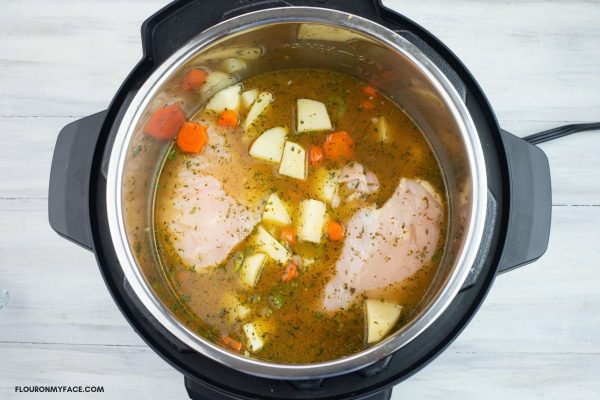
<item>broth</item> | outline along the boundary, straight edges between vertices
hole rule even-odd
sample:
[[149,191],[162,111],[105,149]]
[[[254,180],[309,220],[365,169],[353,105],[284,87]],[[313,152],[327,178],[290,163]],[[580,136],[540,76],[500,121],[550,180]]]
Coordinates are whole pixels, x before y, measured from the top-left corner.
[[[204,337],[224,347],[264,360],[289,363],[310,363],[335,359],[358,352],[368,347],[364,299],[368,298],[402,306],[402,313],[386,336],[403,326],[427,291],[438,267],[447,227],[444,185],[440,168],[424,136],[400,107],[353,76],[323,70],[289,69],[253,76],[241,82],[243,90],[254,89],[273,94],[273,100],[251,127],[216,127],[218,114],[202,109],[189,120],[211,127],[205,156],[219,160],[207,166],[199,156],[184,153],[174,145],[165,162],[159,177],[154,206],[155,236],[163,268],[173,290],[181,301],[176,313]],[[418,249],[423,255],[406,254],[422,260],[417,270],[402,280],[356,294],[350,287],[350,301],[342,307],[325,306],[327,286],[336,276],[342,275],[337,264],[344,251],[344,242],[357,232],[346,230],[343,240],[331,240],[332,233],[324,232],[319,244],[295,238],[294,245],[281,240],[283,225],[260,221],[240,234],[242,238],[220,262],[200,268],[183,255],[182,242],[172,225],[182,217],[181,194],[191,190],[202,191],[203,187],[190,189],[189,185],[201,182],[207,187],[213,184],[204,177],[212,176],[221,187],[215,186],[217,197],[227,195],[235,200],[234,207],[229,206],[223,220],[240,218],[242,212],[254,218],[262,212],[271,193],[275,193],[284,204],[297,235],[301,201],[315,198],[316,170],[335,171],[338,177],[353,162],[376,176],[378,191],[352,197],[356,192],[350,183],[337,185],[339,205],[326,204],[326,231],[331,221],[337,221],[345,228],[360,209],[374,210],[383,207],[393,196],[401,182],[401,178],[428,181],[440,203],[441,217],[434,227],[440,231],[434,247]],[[318,167],[308,163],[305,181],[278,174],[277,164],[251,157],[248,150],[260,134],[274,127],[285,127],[288,139],[308,151],[314,146],[321,148],[332,132],[346,131],[353,139],[351,159],[333,161],[325,157]],[[255,285],[251,287],[241,281],[240,268],[257,250],[256,235],[258,223],[295,257],[297,275],[287,281],[289,262],[280,263],[267,256]],[[297,100],[306,98],[321,102],[326,106],[333,129],[301,133],[297,131]],[[263,346],[255,352],[245,327],[251,321]],[[206,211],[190,197],[188,211],[192,216]],[[379,120],[383,117],[387,123],[387,139],[382,141]],[[391,267],[404,261],[397,257],[389,257]],[[383,238],[364,242],[373,247]],[[246,116],[247,110],[238,112],[242,122]]]

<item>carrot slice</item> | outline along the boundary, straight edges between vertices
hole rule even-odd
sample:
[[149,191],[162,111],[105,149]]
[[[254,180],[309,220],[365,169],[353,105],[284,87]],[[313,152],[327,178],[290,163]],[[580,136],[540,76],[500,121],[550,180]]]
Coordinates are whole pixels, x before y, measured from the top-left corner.
[[179,131],[176,142],[179,148],[183,151],[189,153],[196,153],[201,152],[208,140],[207,127],[201,124],[193,122],[185,122]]
[[222,342],[227,346],[231,348],[236,351],[240,351],[242,348],[242,343],[234,339],[229,336],[223,335],[222,338]]
[[282,277],[282,281],[284,282],[288,282],[292,280],[298,276],[298,269],[297,265],[292,262],[288,263],[285,269]]
[[371,86],[365,86],[361,89],[366,95],[370,96],[374,96],[373,97],[377,95],[377,90]]
[[149,119],[143,131],[148,135],[160,139],[168,140],[173,138],[177,133],[185,121],[185,116],[179,105],[170,105],[155,111]]
[[360,103],[360,108],[361,108],[368,111],[372,110],[375,108],[375,104],[372,102],[374,101],[366,100]]
[[237,126],[238,122],[238,116],[235,110],[227,110],[227,109],[223,111],[218,119],[217,124],[220,126],[229,126],[233,127]]
[[292,227],[286,227],[282,229],[281,234],[281,240],[287,243],[288,245],[293,246],[296,242],[296,234]]
[[344,238],[345,230],[344,226],[340,223],[336,221],[330,221],[327,226],[327,234],[330,240],[335,241],[339,241],[343,239]]
[[187,91],[194,90],[200,88],[206,81],[208,73],[202,69],[195,68],[188,71],[184,77],[182,81],[182,90]]
[[320,165],[322,163],[324,155],[323,153],[323,149],[321,147],[317,146],[312,146],[309,151],[309,160],[311,164],[311,165],[316,166]]
[[343,131],[338,131],[340,132],[335,132],[328,135],[325,142],[323,146],[323,150],[326,157],[331,160],[350,159],[353,155],[353,144],[354,142],[351,136],[347,132]]

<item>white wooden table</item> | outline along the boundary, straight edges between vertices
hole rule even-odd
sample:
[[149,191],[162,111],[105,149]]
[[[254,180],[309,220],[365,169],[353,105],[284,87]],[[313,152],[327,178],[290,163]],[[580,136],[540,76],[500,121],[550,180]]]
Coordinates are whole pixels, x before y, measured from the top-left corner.
[[[145,18],[166,3],[159,0],[67,0],[48,2],[1,0],[0,5],[0,288],[9,289],[12,298],[7,308],[0,311],[0,399],[45,398],[79,398],[75,395],[31,395],[14,393],[14,385],[104,385],[105,393],[97,395],[85,394],[82,398],[123,399],[186,399],[182,377],[145,346],[124,320],[105,288],[92,255],[58,237],[48,226],[46,207],[49,168],[55,139],[60,128],[69,122],[105,108],[122,80],[141,56],[139,28]],[[600,178],[600,131],[577,135],[541,145],[550,158],[553,182],[553,222],[549,251],[540,261],[498,278],[483,307],[459,339],[435,362],[395,389],[394,399],[510,399],[529,398],[588,399],[600,397]],[[421,23],[442,39],[463,59],[485,89],[503,127],[521,136],[564,123],[600,120],[600,0],[523,0],[518,2],[450,0],[389,0],[385,3]]]

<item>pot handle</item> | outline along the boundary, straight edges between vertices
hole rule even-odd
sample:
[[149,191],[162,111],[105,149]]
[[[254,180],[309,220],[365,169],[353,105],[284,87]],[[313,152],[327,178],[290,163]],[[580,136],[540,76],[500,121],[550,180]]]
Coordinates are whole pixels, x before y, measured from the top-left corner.
[[88,195],[93,155],[100,132],[106,116],[106,110],[67,124],[60,132],[56,142],[51,166],[48,199],[48,214],[51,227],[61,236],[89,250],[93,250],[93,243],[91,234],[89,214],[89,199]]
[[541,149],[505,131],[501,131],[501,134],[508,160],[508,171],[510,179],[510,189],[509,218],[505,245],[498,269],[499,274],[535,261],[543,255],[547,249],[550,231],[552,203],[550,172],[548,160],[545,154]]

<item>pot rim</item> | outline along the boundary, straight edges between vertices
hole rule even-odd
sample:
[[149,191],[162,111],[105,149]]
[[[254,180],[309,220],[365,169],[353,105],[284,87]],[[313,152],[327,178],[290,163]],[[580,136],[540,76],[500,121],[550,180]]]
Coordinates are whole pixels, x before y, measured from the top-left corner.
[[[483,152],[477,131],[465,104],[454,87],[438,67],[414,45],[393,31],[367,19],[345,12],[325,8],[305,7],[279,7],[243,14],[224,21],[198,34],[166,60],[147,78],[130,103],[116,132],[107,174],[106,204],[111,240],[125,277],[143,305],[160,324],[178,339],[197,352],[230,368],[256,376],[279,379],[310,379],[334,376],[358,370],[382,359],[403,347],[424,331],[444,312],[461,288],[475,260],[485,225],[487,197],[487,178]],[[138,123],[150,101],[165,81],[183,64],[200,50],[229,35],[274,24],[299,23],[303,22],[324,24],[354,30],[400,53],[409,60],[423,73],[442,95],[445,104],[449,107],[463,137],[470,169],[471,197],[470,219],[463,247],[455,268],[446,284],[431,303],[417,318],[383,341],[367,349],[349,356],[324,362],[305,364],[289,364],[264,361],[232,353],[198,335],[180,323],[153,293],[137,263],[127,239],[122,204],[122,177],[128,148]]]

